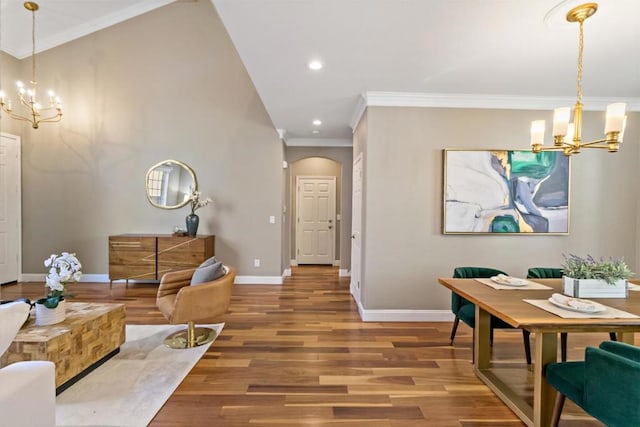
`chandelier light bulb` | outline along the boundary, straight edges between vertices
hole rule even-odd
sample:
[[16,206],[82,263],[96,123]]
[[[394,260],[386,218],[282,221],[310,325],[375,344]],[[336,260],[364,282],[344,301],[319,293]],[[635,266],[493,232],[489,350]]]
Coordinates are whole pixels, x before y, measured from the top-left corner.
[[569,123],[568,126],[566,136],[566,141],[571,144],[573,143],[573,139],[575,134],[575,127],[574,123]]
[[553,127],[553,136],[565,136],[567,132],[568,127],[570,118],[570,107],[565,107],[561,108],[557,108],[554,110]]
[[623,128],[623,122],[625,117],[626,103],[614,103],[608,105],[606,112],[605,134],[612,132],[621,132]]
[[627,116],[625,115],[623,120],[622,129],[620,132],[618,139],[621,144],[623,141],[624,134],[626,129],[627,120]]
[[531,145],[542,145],[544,142],[545,120],[537,120],[531,122]]

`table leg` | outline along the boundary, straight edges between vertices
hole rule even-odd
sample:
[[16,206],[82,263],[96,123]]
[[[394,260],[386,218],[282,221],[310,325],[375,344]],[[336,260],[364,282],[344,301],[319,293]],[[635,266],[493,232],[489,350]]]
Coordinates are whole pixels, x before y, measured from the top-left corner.
[[633,332],[624,332],[620,333],[617,333],[617,340],[628,344],[635,345],[634,339],[635,335]]
[[555,395],[555,390],[552,386],[548,384],[544,377],[544,367],[549,363],[557,362],[557,333],[541,332],[536,332],[535,337],[535,357],[533,370],[534,374],[533,418],[534,427],[545,427],[550,425]]
[[475,318],[474,339],[475,345],[473,350],[476,369],[485,369],[489,368],[491,359],[490,350],[491,352],[490,339],[490,331],[491,315],[486,311],[482,309],[476,304]]

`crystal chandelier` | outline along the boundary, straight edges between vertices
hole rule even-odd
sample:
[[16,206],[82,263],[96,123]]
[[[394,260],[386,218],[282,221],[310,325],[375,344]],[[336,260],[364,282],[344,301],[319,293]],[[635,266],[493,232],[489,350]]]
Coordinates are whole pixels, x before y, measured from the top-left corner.
[[30,82],[30,87],[26,87],[21,81],[17,82],[20,112],[14,111],[10,100],[7,100],[4,92],[0,90],[0,108],[10,117],[18,120],[30,122],[33,128],[37,129],[40,123],[53,122],[59,122],[63,114],[60,98],[55,96],[53,91],[48,91],[48,100],[45,106],[37,101],[36,88],[37,84],[36,77],[35,38],[35,13],[39,8],[37,3],[28,1],[24,3],[24,7],[32,13],[32,79]]
[[598,5],[594,3],[586,3],[571,9],[566,16],[567,22],[579,22],[579,39],[577,85],[577,100],[574,108],[573,123],[569,123],[571,111],[569,107],[554,109],[553,136],[554,145],[550,147],[543,147],[544,142],[545,120],[534,120],[531,125],[531,139],[532,151],[536,153],[543,151],[561,151],[567,156],[580,153],[580,148],[599,148],[606,149],[610,152],[617,152],[622,141],[626,120],[625,111],[626,103],[614,103],[607,106],[605,126],[605,138],[587,142],[583,142],[581,136],[583,106],[582,102],[583,44],[583,22],[596,12]]

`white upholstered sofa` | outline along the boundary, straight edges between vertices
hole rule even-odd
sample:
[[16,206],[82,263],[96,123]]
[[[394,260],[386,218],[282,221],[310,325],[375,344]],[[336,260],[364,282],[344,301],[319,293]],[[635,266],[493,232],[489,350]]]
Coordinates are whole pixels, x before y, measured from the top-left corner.
[[[55,364],[48,361],[26,361],[12,363],[0,369],[0,425],[15,427],[55,427]],[[28,318],[30,307],[28,303],[18,301],[0,305],[0,356],[7,350],[20,328]]]

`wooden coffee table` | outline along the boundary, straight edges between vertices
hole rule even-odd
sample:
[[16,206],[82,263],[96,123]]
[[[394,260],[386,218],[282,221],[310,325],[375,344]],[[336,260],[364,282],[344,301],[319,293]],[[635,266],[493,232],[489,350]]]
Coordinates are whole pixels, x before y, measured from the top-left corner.
[[0,359],[0,367],[17,361],[46,360],[54,362],[56,366],[56,392],[60,393],[108,359],[119,352],[120,345],[125,342],[125,304],[67,302],[66,320],[54,325],[36,326],[33,313],[28,321],[21,329],[4,355]]

